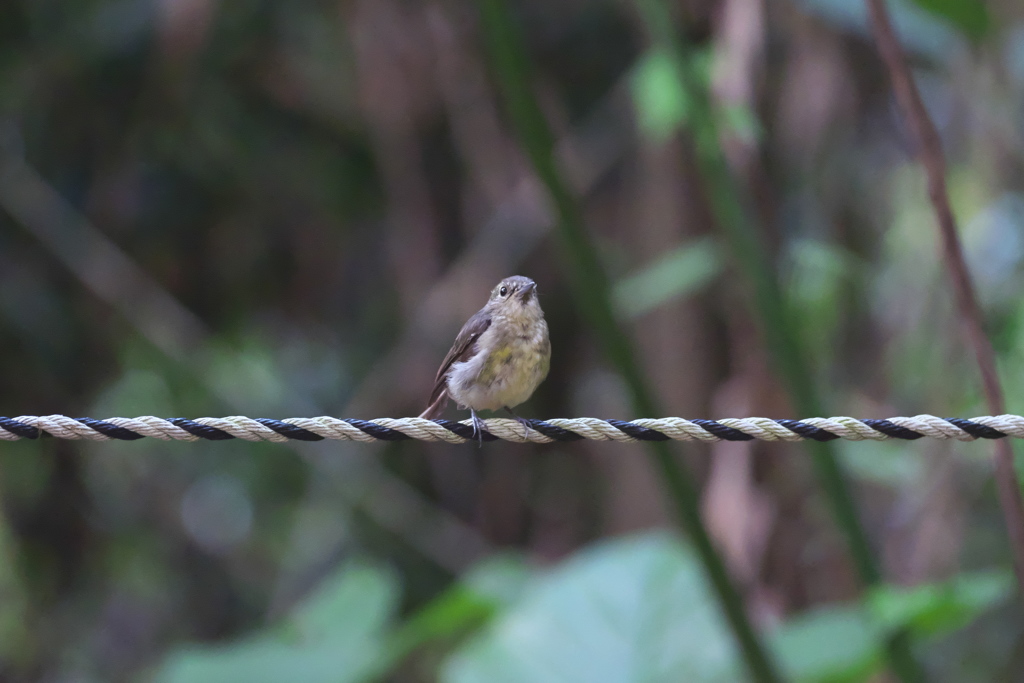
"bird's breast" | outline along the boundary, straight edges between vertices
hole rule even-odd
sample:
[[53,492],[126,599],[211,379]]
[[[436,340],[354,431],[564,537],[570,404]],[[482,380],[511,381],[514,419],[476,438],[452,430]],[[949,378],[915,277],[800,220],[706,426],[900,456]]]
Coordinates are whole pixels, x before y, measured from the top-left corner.
[[476,410],[494,410],[504,407],[513,407],[526,401],[547,375],[550,364],[550,349],[546,324],[542,320],[525,330],[509,326],[504,329],[494,325],[478,341],[480,352],[466,362],[453,364],[448,382],[449,392],[458,403]]

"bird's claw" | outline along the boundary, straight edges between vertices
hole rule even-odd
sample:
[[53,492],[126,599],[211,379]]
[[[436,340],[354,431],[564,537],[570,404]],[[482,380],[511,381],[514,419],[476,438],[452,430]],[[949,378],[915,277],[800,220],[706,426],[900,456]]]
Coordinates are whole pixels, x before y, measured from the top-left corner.
[[524,430],[524,440],[529,441],[529,431],[532,427],[532,426],[529,420],[521,417],[514,413],[510,408],[506,407],[505,409],[519,424],[523,426]]
[[474,410],[471,410],[471,418],[473,429],[473,438],[478,440],[478,447],[482,447],[483,439],[483,435],[485,424],[483,420],[478,417]]

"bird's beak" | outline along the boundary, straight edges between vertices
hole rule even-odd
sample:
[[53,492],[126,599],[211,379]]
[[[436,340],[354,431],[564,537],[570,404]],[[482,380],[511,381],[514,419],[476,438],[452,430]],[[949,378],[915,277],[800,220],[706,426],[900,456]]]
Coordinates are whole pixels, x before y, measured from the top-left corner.
[[536,287],[535,283],[532,282],[522,288],[519,292],[519,297],[524,303],[528,302],[535,292]]

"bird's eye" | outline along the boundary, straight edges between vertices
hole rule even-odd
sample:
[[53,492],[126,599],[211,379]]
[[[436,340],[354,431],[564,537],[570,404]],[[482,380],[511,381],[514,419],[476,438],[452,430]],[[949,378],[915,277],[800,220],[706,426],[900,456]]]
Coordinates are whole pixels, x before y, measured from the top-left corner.
[[499,291],[499,295],[503,297],[507,296],[508,292],[508,288],[506,286],[502,286]]

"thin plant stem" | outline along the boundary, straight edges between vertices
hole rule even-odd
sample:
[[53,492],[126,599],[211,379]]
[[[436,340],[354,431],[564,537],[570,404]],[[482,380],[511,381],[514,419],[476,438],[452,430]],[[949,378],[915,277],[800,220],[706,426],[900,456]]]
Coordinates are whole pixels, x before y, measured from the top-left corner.
[[[549,192],[557,217],[557,231],[569,270],[570,282],[583,314],[595,331],[609,360],[620,372],[630,392],[634,410],[640,415],[656,415],[660,413],[637,362],[630,342],[616,320],[611,300],[609,282],[596,250],[587,233],[580,206],[569,190],[555,160],[553,135],[531,91],[528,80],[528,65],[523,44],[503,0],[479,0],[482,26],[494,69],[502,90],[509,115],[536,174]],[[741,596],[731,580],[723,560],[714,547],[700,515],[697,486],[665,443],[649,442],[649,451],[667,495],[674,506],[679,523],[688,534],[700,558],[753,679],[764,683],[782,680],[758,635],[750,622]]]
[[[747,280],[766,346],[774,359],[780,380],[784,383],[799,414],[819,415],[824,414],[801,338],[791,312],[777,280],[747,195],[733,176],[721,148],[717,120],[708,89],[697,75],[686,45],[677,34],[665,0],[637,0],[640,13],[656,47],[673,56],[681,86],[687,97],[687,124],[695,143],[696,161],[713,214],[729,246],[735,262]],[[882,582],[881,572],[858,514],[850,486],[831,444],[816,442],[807,444],[820,483],[861,580],[869,587]],[[903,631],[888,637],[885,647],[890,668],[904,682],[925,680],[924,670],[911,653],[909,636]]]
[[[867,0],[873,31],[879,50],[888,70],[899,106],[916,143],[917,156],[926,173],[928,190],[941,240],[943,258],[952,286],[961,321],[981,373],[983,390],[988,408],[992,416],[1005,413],[1004,397],[997,372],[994,350],[984,330],[982,314],[965,260],[946,186],[946,163],[940,137],[924,106],[892,26],[884,0]],[[1024,592],[1024,508],[1019,481],[1014,468],[1012,446],[1008,439],[1000,439],[993,442],[997,489],[1011,547],[1019,591]]]

